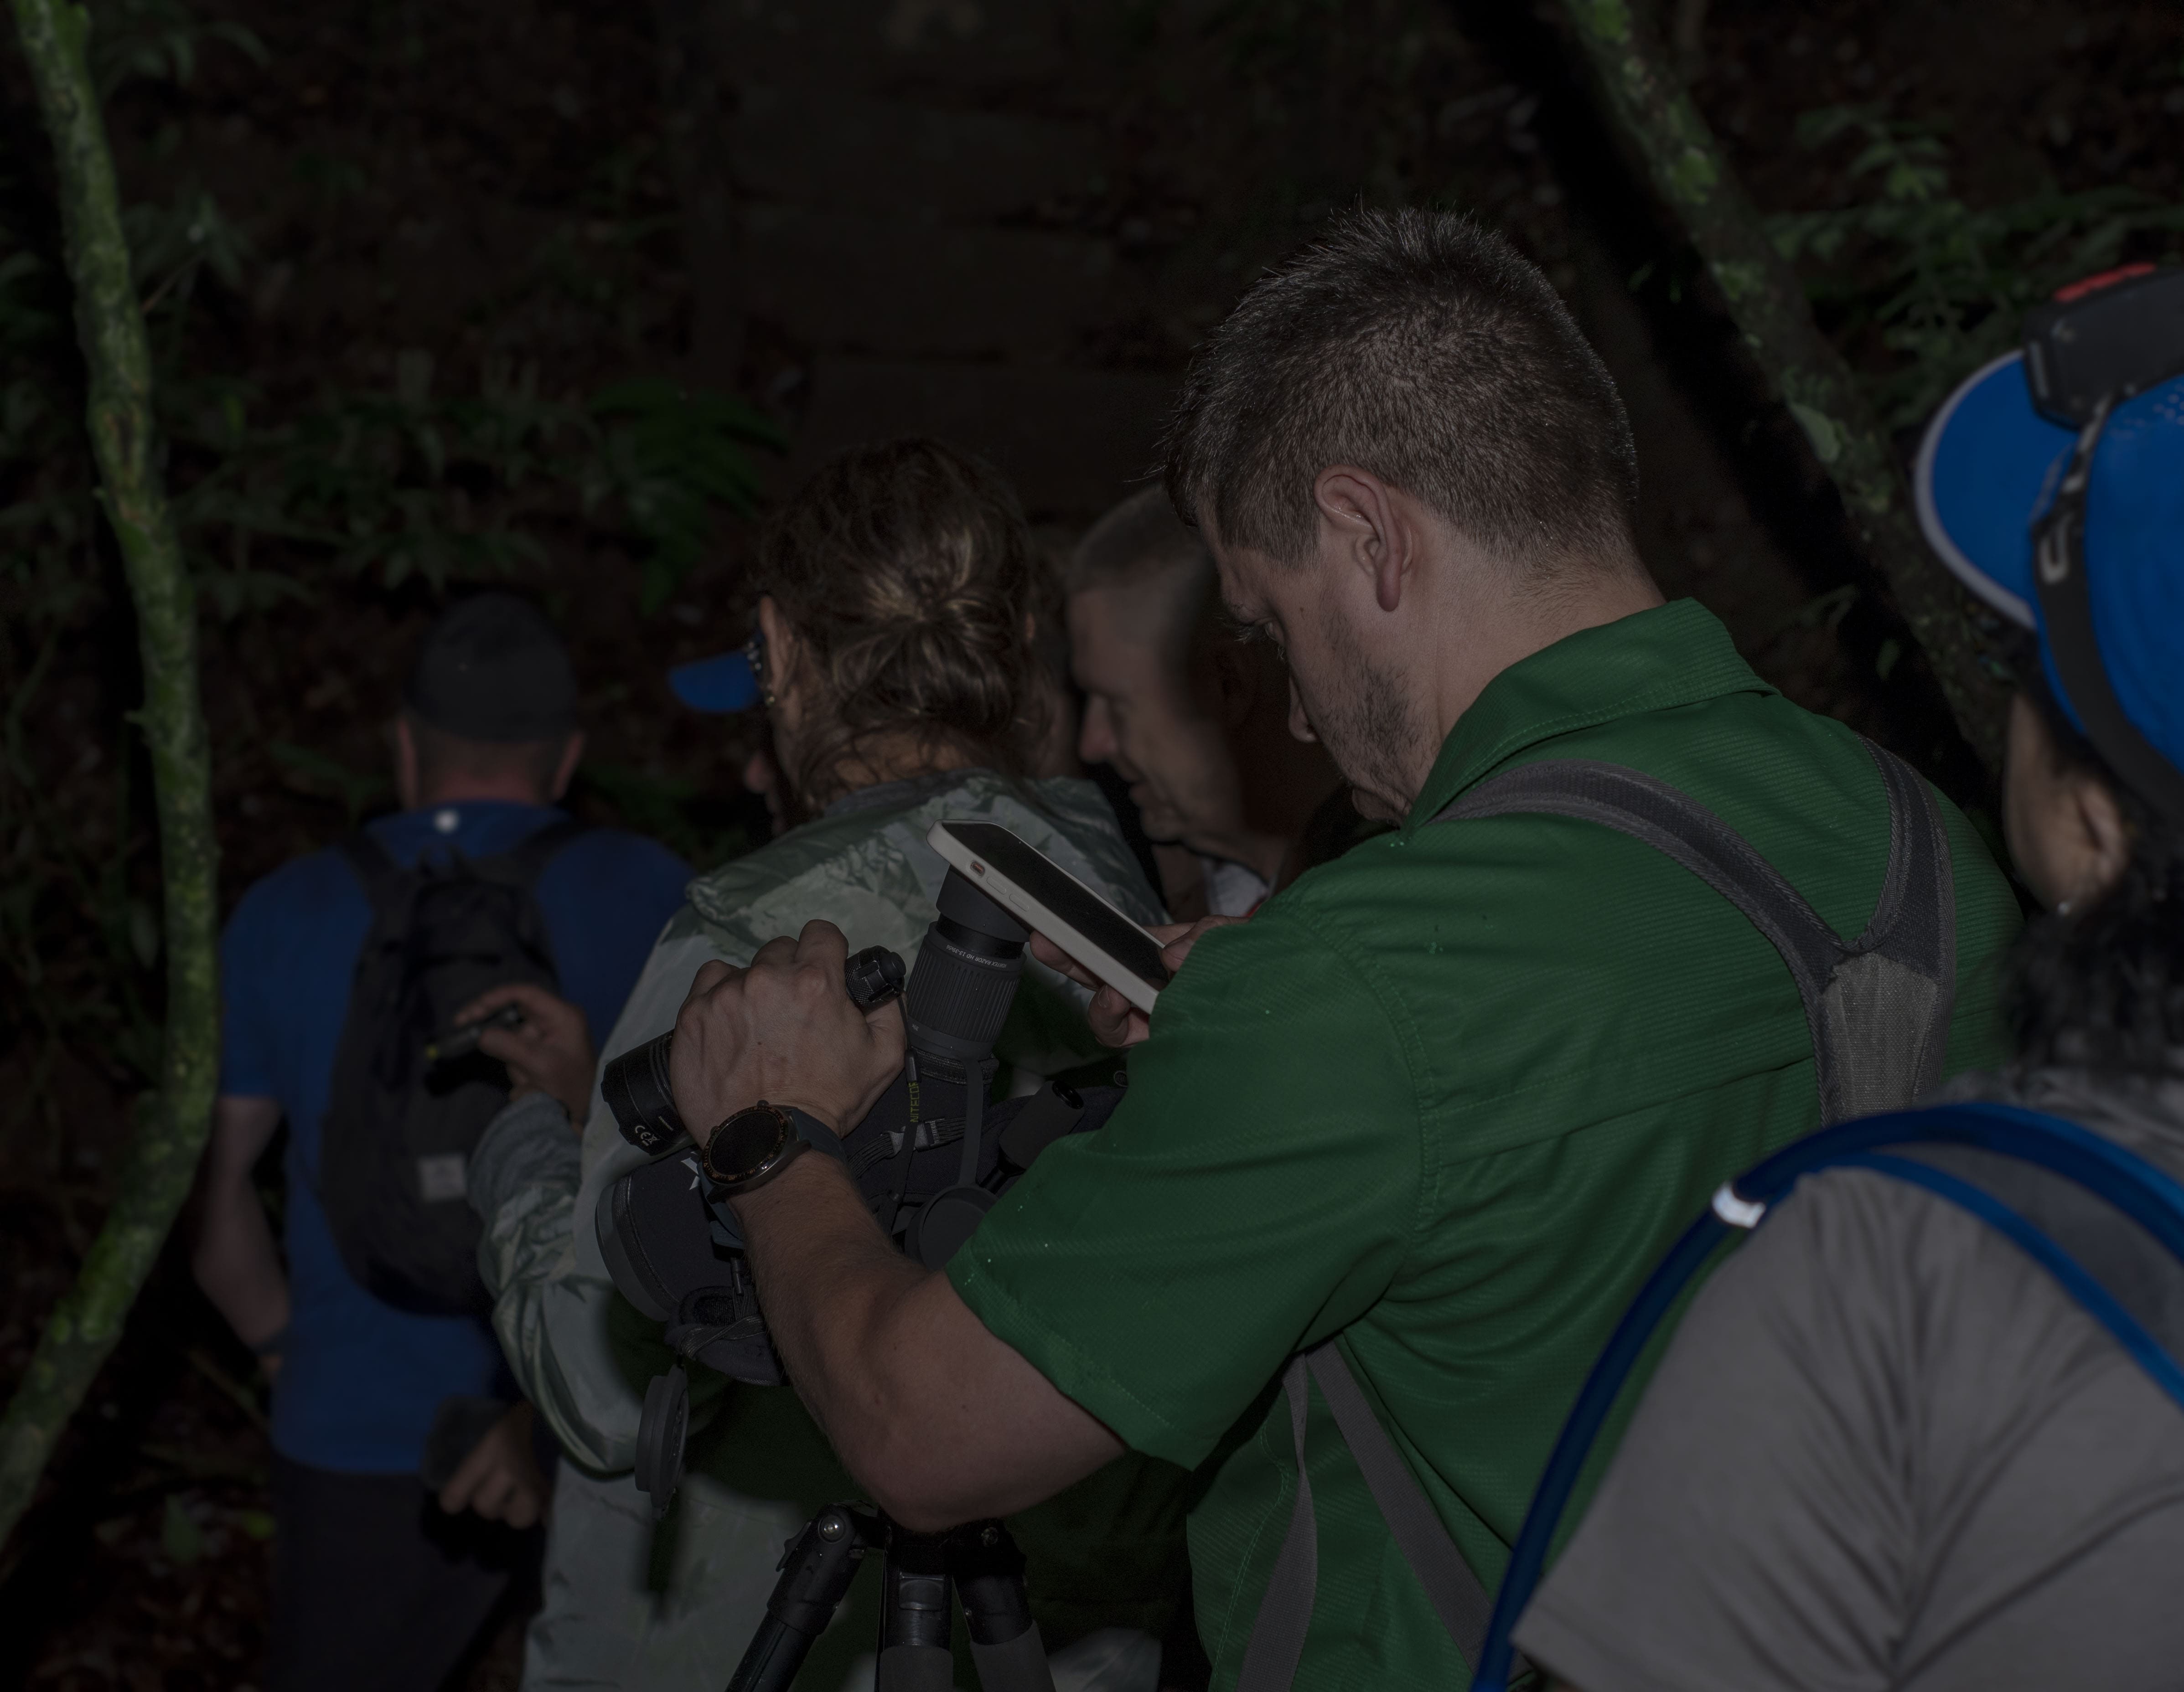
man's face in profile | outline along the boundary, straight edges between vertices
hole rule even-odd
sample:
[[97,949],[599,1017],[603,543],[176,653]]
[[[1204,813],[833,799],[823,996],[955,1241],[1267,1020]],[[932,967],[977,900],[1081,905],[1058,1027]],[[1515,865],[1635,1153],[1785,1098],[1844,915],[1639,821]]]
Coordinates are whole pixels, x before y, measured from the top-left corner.
[[1323,743],[1351,788],[1358,814],[1376,821],[1401,821],[1415,798],[1403,762],[1418,743],[1420,732],[1415,713],[1396,677],[1372,661],[1353,622],[1362,577],[1339,556],[1284,564],[1252,548],[1224,545],[1207,530],[1228,614],[1243,628],[1277,646],[1288,668],[1290,680],[1290,731],[1301,741]]
[[1086,762],[1108,762],[1125,778],[1150,839],[1193,845],[1219,838],[1235,828],[1243,811],[1237,769],[1217,717],[1195,694],[1184,670],[1187,632],[1169,640],[1170,608],[1156,600],[1172,587],[1157,581],[1088,588],[1072,596],[1067,607],[1072,676],[1087,697],[1078,749]]

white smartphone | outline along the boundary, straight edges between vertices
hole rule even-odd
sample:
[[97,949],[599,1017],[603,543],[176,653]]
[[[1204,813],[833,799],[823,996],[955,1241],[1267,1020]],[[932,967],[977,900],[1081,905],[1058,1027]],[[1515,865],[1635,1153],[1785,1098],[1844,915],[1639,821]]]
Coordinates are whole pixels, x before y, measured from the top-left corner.
[[1025,925],[1044,935],[1103,982],[1116,988],[1134,1007],[1149,1014],[1170,977],[1157,939],[1089,887],[1003,826],[987,822],[944,820],[932,826],[928,842],[948,861]]

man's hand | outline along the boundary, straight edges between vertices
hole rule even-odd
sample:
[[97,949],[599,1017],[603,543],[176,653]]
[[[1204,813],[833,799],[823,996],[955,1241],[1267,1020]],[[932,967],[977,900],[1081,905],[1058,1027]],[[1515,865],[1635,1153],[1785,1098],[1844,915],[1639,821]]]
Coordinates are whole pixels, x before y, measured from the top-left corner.
[[[1095,1038],[1108,1048],[1121,1049],[1142,1042],[1150,1033],[1150,1017],[1130,1003],[1118,989],[1104,982],[1042,934],[1033,933],[1030,950],[1036,960],[1080,984],[1095,989],[1087,1020]],[[1147,931],[1162,943],[1162,958],[1173,977],[1201,936],[1216,928],[1243,921],[1245,918],[1213,916],[1187,924],[1150,925]]]
[[532,1406],[524,1402],[510,1410],[469,1454],[438,1494],[440,1509],[452,1515],[471,1510],[486,1520],[503,1522],[519,1530],[530,1528],[542,1517],[548,1487],[532,1454]]
[[511,983],[489,990],[456,1012],[454,1021],[460,1027],[482,1020],[512,1004],[521,1007],[524,1021],[515,1028],[493,1027],[481,1034],[477,1049],[509,1066],[514,1097],[540,1091],[559,1099],[579,1129],[588,1115],[596,1058],[582,1010],[535,984]]
[[701,1144],[727,1116],[759,1101],[802,1110],[842,1134],[861,1121],[901,1070],[906,1040],[900,1005],[889,1004],[867,1015],[850,1000],[844,984],[847,940],[831,922],[807,923],[797,940],[777,937],[760,949],[747,970],[712,962],[699,968],[677,1021],[670,1066],[677,1110]]

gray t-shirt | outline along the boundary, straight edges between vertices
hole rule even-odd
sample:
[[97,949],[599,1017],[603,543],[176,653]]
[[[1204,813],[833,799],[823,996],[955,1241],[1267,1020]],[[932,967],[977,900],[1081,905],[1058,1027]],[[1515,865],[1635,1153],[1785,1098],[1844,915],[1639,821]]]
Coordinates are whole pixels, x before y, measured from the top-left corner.
[[[1515,1633],[1523,1650],[1580,1692],[1846,1692],[2095,1687],[2111,1692],[2184,1686],[2184,1413],[2034,1261],[1986,1224],[1923,1190],[1869,1171],[1835,1170],[1804,1182],[1702,1289],[1680,1327],[1590,1511]],[[2120,1083],[2053,1071],[1959,1082],[1951,1094],[2006,1099],[2081,1122],[2175,1172],[2184,1172],[2184,1082]]]

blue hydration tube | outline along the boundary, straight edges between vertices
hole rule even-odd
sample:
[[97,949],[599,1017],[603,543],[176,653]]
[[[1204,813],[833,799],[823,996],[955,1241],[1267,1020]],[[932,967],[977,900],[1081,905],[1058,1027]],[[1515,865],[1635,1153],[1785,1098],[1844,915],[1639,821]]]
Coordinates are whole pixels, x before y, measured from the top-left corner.
[[1966,1144],[2034,1164],[2075,1183],[2140,1224],[2181,1261],[2184,1261],[2184,1184],[2123,1148],[2070,1122],[2018,1107],[1983,1102],[1938,1106],[1858,1119],[1799,1140],[1718,1189],[1708,1210],[1690,1226],[1643,1286],[1598,1358],[1554,1446],[1512,1553],[1472,1685],[1472,1692],[1506,1692],[1512,1661],[1511,1633],[1537,1587],[1551,1541],[1597,1434],[1659,1322],[1725,1237],[1753,1229],[1802,1176],[1833,1166],[1864,1167],[1919,1185],[1970,1211],[2004,1233],[2050,1271],[2075,1300],[2115,1337],[2171,1398],[2184,1408],[2184,1368],[2081,1265],[2025,1217],[1972,1183],[1931,1165],[1890,1155],[1885,1149],[1918,1144]]

